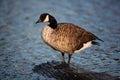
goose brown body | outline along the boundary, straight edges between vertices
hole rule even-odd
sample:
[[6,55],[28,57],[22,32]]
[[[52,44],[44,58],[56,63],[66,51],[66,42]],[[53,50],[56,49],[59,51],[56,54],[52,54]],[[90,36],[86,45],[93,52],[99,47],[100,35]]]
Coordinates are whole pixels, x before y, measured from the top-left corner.
[[98,38],[98,37],[82,28],[79,27],[71,23],[57,23],[56,19],[54,17],[47,13],[43,13],[45,14],[42,14],[36,23],[43,22],[47,22],[51,23],[49,24],[43,28],[42,34],[42,38],[46,44],[47,44],[53,48],[54,49],[61,52],[62,56],[62,60],[63,64],[65,62],[64,57],[64,53],[68,53],[69,58],[68,59],[68,63],[69,65],[72,54],[85,49],[86,48],[87,48],[93,45],[97,45],[100,43],[93,41],[97,39],[100,40],[102,40]]
[[88,32],[85,30],[73,24],[69,23],[60,23],[56,26],[58,27],[54,29],[48,26],[45,26],[42,32],[42,37],[45,43],[46,43],[50,46],[56,50],[60,51],[61,52],[71,54],[75,52],[75,51],[80,49],[84,46],[82,45],[90,41],[97,39],[97,37],[89,32]]

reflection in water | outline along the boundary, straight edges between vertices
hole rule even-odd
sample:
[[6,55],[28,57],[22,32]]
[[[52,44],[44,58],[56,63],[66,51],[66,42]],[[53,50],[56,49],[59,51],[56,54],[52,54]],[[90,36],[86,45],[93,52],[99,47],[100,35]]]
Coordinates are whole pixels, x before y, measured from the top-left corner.
[[59,63],[59,62],[52,61],[52,62],[43,63],[39,65],[36,65],[33,70],[35,72],[41,75],[46,76],[52,78],[56,78],[58,80],[117,80],[116,78],[110,75],[104,73],[100,73],[88,71],[84,69],[72,64],[73,65],[67,66],[69,65],[65,64],[64,65]]

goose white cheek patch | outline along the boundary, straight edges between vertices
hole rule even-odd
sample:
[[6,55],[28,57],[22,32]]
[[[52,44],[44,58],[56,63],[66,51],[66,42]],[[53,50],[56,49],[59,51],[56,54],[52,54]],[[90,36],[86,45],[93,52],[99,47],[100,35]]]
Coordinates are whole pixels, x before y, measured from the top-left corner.
[[43,22],[48,22],[49,20],[49,15],[47,15]]

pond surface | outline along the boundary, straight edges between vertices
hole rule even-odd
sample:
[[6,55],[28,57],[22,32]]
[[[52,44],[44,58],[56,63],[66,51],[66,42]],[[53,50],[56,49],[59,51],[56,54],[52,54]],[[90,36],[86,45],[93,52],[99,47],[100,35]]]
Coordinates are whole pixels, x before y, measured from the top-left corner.
[[[61,62],[61,55],[59,52],[55,51],[48,46],[42,41],[41,36],[41,31],[46,24],[46,23],[39,24],[35,24],[40,15],[41,14],[46,12],[51,14],[56,17],[59,23],[60,22],[66,22],[73,23],[91,32],[101,38],[105,42],[100,42],[102,46],[94,46],[87,49],[77,54],[73,54],[71,61],[71,65],[77,65],[76,67],[82,68],[89,71],[101,73],[105,73],[110,75],[119,77],[120,78],[120,28],[120,1],[118,0],[64,0],[59,1],[55,0],[23,0],[1,0],[0,3],[0,80],[52,80],[56,80],[56,78],[51,78],[47,76],[41,75],[43,74],[38,74],[33,71],[35,65],[43,64],[54,61]],[[68,59],[67,55],[65,56],[66,60]]]

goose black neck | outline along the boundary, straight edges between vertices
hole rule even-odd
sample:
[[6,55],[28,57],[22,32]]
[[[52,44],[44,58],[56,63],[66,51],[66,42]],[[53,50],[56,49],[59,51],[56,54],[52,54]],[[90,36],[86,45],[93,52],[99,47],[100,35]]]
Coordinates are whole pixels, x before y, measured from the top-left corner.
[[54,29],[57,28],[57,23],[56,19],[52,16],[50,16],[50,18],[49,22],[50,22],[49,26]]

